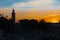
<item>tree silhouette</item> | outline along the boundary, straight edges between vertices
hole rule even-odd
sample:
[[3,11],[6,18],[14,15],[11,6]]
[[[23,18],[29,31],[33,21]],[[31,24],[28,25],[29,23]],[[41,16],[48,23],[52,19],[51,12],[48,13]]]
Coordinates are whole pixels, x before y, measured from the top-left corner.
[[29,24],[28,26],[29,22],[29,20],[27,19],[23,19],[25,20],[20,20],[19,23],[21,26],[21,27],[26,28],[28,28]]
[[28,25],[32,28],[36,28],[34,29],[38,28],[38,21],[33,19],[32,19],[29,21],[30,25]]
[[8,21],[5,17],[1,16],[0,19],[0,29],[2,29],[4,33],[3,32],[4,36],[8,31]]
[[29,20],[27,19],[23,19],[25,20],[20,20],[19,23],[20,24],[22,28],[27,29],[33,29],[36,28],[34,29],[38,28],[38,21],[33,19]]
[[46,23],[44,19],[41,19],[39,23],[40,30],[41,29],[46,29]]

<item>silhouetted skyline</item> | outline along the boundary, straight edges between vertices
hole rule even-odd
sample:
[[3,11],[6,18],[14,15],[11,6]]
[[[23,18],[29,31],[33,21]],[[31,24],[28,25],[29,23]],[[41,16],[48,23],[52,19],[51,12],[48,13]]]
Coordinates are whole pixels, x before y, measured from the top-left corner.
[[0,0],[0,40],[60,40],[60,0]]
[[[19,37],[16,36],[21,35],[21,31],[22,33],[23,31],[23,35],[24,37],[24,33],[33,33],[35,34],[37,31],[38,33],[42,32],[46,32],[47,33],[52,31],[52,32],[56,32],[56,31],[59,32],[60,28],[60,20],[59,23],[53,23],[49,22],[51,23],[44,21],[46,20],[42,19],[38,22],[38,20],[32,19],[31,20],[27,19],[20,19],[18,23],[15,22],[15,16],[16,14],[14,9],[12,9],[11,18],[12,19],[6,19],[8,18],[3,16],[5,15],[1,14],[0,15],[0,31],[4,32],[2,33],[2,37],[6,38],[7,37],[11,38],[10,39],[14,38],[13,39],[17,40]],[[49,37],[48,35],[47,39],[51,38]],[[41,39],[41,38],[37,38],[40,39]],[[52,30],[56,30],[54,31]],[[41,37],[43,38],[45,37]],[[40,32],[40,30],[41,30],[41,31]],[[44,33],[44,35],[45,35],[45,34]],[[10,35],[11,36],[9,36],[9,35]],[[35,36],[36,35],[34,35],[34,36]],[[21,37],[22,37],[23,36],[21,36]],[[32,37],[33,37],[33,36],[32,35]],[[53,37],[53,39],[54,39],[54,38]],[[26,40],[26,39],[25,38],[25,40]],[[34,32],[35,32],[35,33],[34,33]]]

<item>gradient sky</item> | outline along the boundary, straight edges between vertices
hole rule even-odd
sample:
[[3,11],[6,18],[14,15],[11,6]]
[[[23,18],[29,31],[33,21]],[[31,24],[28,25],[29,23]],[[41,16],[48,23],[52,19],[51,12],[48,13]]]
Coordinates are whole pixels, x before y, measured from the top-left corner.
[[23,8],[23,10],[26,9],[32,9],[30,8],[42,10],[55,9],[60,9],[60,0],[0,0],[0,8],[14,8],[22,10]]
[[[47,20],[49,19],[47,18],[52,18],[49,20],[53,19],[53,17],[55,22],[57,18],[54,17],[57,17],[59,15],[60,17],[59,12],[60,14],[59,10],[60,12],[60,0],[0,0],[0,13],[4,13],[6,15],[10,15],[11,11],[12,8],[13,10],[13,7],[16,11],[16,15],[17,17],[15,18],[20,19],[18,18],[22,19],[26,18],[33,19],[38,19],[43,18]],[[47,15],[49,16],[46,16]],[[53,21],[54,20],[52,20],[52,21]]]

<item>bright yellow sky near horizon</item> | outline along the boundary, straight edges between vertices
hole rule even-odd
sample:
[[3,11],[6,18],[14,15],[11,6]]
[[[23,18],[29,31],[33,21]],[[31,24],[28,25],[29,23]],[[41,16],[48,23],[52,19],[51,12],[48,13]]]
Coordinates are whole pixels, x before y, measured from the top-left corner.
[[[37,19],[35,20],[45,19],[46,22],[50,22],[55,23],[59,22],[60,18],[60,10],[46,10],[42,11],[34,10],[24,10],[26,11],[22,10],[24,11],[20,10],[15,10],[16,14],[16,20],[27,19]],[[11,10],[4,9],[0,9],[0,14],[4,14],[5,16],[8,15],[8,18],[12,18],[11,17],[12,10],[10,9]]]

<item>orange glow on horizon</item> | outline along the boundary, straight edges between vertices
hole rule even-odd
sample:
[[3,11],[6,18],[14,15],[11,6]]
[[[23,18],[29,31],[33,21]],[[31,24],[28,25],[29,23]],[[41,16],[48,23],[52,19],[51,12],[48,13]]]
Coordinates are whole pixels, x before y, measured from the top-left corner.
[[[59,22],[60,18],[60,17],[57,16],[60,16],[59,12],[60,14],[60,10],[51,10],[45,11],[47,10],[43,11],[40,11],[36,10],[38,11],[34,10],[36,11],[29,10],[27,11],[15,10],[16,14],[16,21],[23,19],[35,19],[39,21],[42,19],[45,19],[46,22],[57,23]],[[8,19],[12,17],[11,16],[12,10],[10,9],[11,10],[0,9],[0,14],[2,14],[2,12],[5,16],[8,15]]]
[[57,20],[51,20],[51,23],[59,23],[59,21]]

